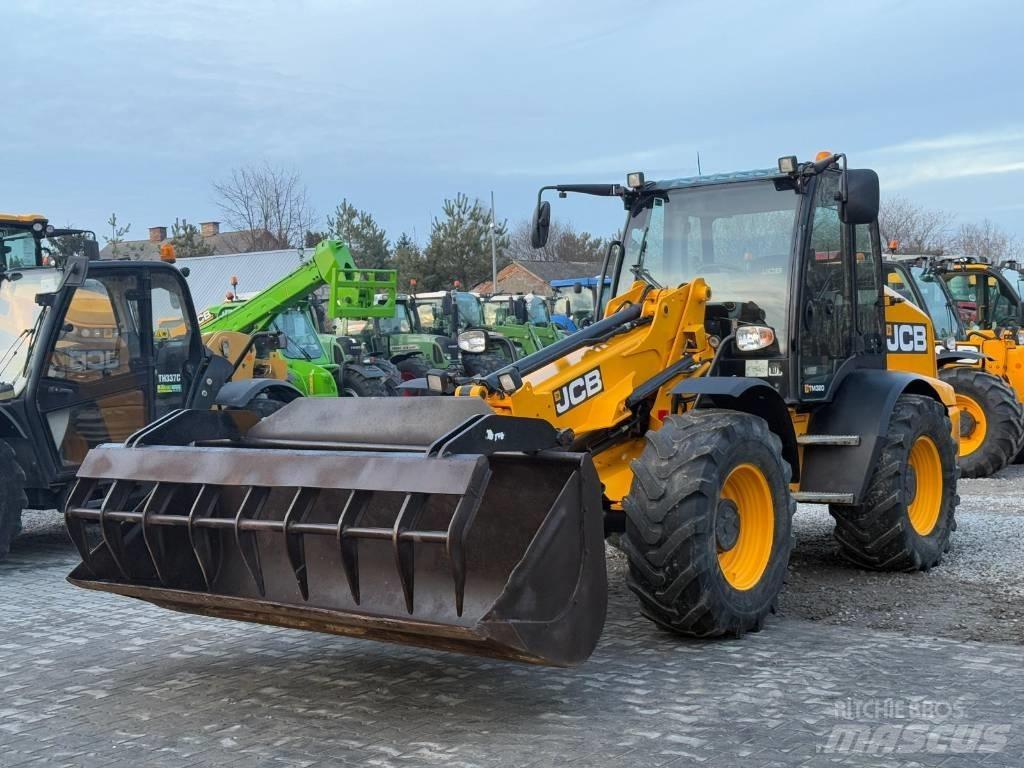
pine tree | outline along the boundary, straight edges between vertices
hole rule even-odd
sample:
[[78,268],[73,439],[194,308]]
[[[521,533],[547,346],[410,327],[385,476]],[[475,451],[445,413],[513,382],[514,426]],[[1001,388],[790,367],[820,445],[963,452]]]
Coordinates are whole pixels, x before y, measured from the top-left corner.
[[207,256],[214,253],[214,248],[202,238],[199,228],[183,219],[180,220],[176,218],[172,226],[170,242],[173,246],[176,258],[186,258]]
[[[385,232],[376,222],[370,213],[355,208],[344,199],[332,215],[327,218],[328,233],[324,233],[328,237],[339,239],[348,245],[357,266],[364,268],[386,268],[390,266],[391,256],[390,244]],[[314,238],[321,233],[310,233]]]
[[[433,219],[430,240],[425,252],[423,290],[434,290],[451,288],[456,280],[466,289],[490,277],[492,269],[491,260],[491,218],[490,209],[477,200],[470,203],[468,196],[461,193],[453,199],[445,199],[443,207],[443,217]],[[494,226],[499,270],[509,262],[504,253],[509,244],[506,220]]]

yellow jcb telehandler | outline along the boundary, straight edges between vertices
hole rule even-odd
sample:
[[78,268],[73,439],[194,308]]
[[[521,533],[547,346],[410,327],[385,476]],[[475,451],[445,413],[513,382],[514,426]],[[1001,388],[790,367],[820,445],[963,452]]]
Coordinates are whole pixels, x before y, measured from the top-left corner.
[[[981,330],[975,321],[968,330],[960,313],[977,316],[974,298],[969,300],[971,308],[963,309],[964,301],[955,302],[944,280],[950,278],[962,295],[965,287],[974,295],[977,291],[976,285],[997,279],[974,271],[963,280],[964,273],[956,274],[938,266],[935,258],[894,256],[882,262],[888,286],[929,313],[938,342],[936,350],[940,378],[954,388],[960,413],[959,465],[962,477],[987,477],[1003,469],[1016,458],[1024,441],[1024,410],[1013,384],[1024,385],[1024,347],[1017,345],[1021,332],[1019,316],[1012,317],[1014,324],[999,331]],[[889,336],[890,350],[905,340]],[[988,313],[988,303],[982,301],[982,313]]]
[[[608,250],[604,271],[610,280],[601,321],[488,375],[456,380],[440,369],[427,374],[428,386],[453,397],[295,401],[260,422],[227,430],[209,412],[183,411],[88,456],[66,509],[67,526],[83,558],[68,579],[79,586],[132,596],[176,610],[555,665],[575,665],[590,656],[603,628],[607,596],[604,536],[622,531],[631,586],[648,618],[683,635],[707,637],[758,631],[777,602],[792,545],[791,521],[795,500],[829,504],[841,552],[857,563],[875,569],[924,570],[939,564],[955,525],[958,411],[952,389],[935,377],[934,337],[927,316],[909,302],[890,303],[883,285],[877,223],[879,180],[871,170],[846,170],[845,156],[828,154],[811,163],[782,157],[777,169],[657,182],[630,173],[626,185],[561,185],[540,190],[618,197],[628,212],[623,237]],[[915,343],[888,354],[886,324],[909,328]],[[538,197],[533,243],[543,245],[550,223],[550,204]]]

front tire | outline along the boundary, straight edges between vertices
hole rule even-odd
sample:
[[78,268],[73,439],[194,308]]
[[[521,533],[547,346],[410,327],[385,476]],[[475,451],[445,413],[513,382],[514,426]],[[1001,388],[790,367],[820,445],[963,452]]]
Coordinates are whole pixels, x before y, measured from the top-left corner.
[[790,467],[781,457],[781,442],[760,417],[728,410],[704,409],[666,419],[661,430],[649,432],[643,454],[631,463],[635,479],[623,503],[627,527],[621,543],[629,561],[628,585],[639,599],[642,612],[658,625],[681,634],[698,637],[733,636],[760,630],[767,615],[773,610],[785,576],[792,547],[791,521],[795,506],[789,493]]
[[22,528],[22,513],[28,502],[25,492],[25,473],[17,460],[13,447],[0,439],[0,560],[5,559],[9,553],[11,544],[20,533]]
[[464,353],[462,354],[463,367],[467,376],[485,376],[509,365],[509,361],[504,357],[495,353],[488,352],[476,353]]
[[958,406],[961,410],[961,426],[959,456],[961,476],[970,478],[987,477],[1006,467],[1014,458],[1024,437],[1024,412],[1012,389],[999,378],[983,371],[962,367],[944,368],[939,374],[940,378],[954,388]]
[[339,394],[348,397],[388,397],[389,395],[384,377],[369,377],[354,368],[346,367],[343,372],[343,381]]
[[959,501],[956,491],[957,469],[956,445],[951,434],[951,422],[944,405],[927,396],[904,394],[898,398],[891,417],[882,452],[874,469],[863,504],[853,506],[829,505],[836,522],[834,534],[842,555],[859,566],[874,570],[906,571],[927,570],[939,564],[949,545],[950,534],[956,529],[955,508]]

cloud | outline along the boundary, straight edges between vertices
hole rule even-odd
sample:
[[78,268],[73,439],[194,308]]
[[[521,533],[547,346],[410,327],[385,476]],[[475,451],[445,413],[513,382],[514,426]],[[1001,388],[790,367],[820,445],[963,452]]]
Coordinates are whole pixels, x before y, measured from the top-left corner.
[[920,138],[881,147],[861,153],[882,176],[888,189],[901,189],[939,181],[1024,172],[1024,127],[1014,126],[999,130],[949,134],[935,137]]

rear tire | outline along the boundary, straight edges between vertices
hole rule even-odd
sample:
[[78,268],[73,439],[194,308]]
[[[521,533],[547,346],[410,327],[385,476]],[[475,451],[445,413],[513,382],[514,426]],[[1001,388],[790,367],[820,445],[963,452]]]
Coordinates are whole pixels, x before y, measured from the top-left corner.
[[773,610],[785,576],[792,547],[791,519],[795,508],[788,485],[792,471],[781,455],[781,443],[762,418],[734,411],[705,409],[667,418],[662,429],[648,433],[642,455],[632,462],[633,483],[623,503],[627,527],[621,543],[629,562],[628,585],[639,599],[642,613],[660,626],[681,634],[699,637],[734,635],[760,630],[767,615]]
[[987,477],[1006,467],[1014,458],[1024,437],[1024,412],[1012,389],[998,377],[980,370],[962,367],[944,368],[940,373],[940,378],[954,388],[958,405],[961,409],[961,427],[959,461],[961,476],[970,478]]
[[505,358],[497,354],[489,352],[484,352],[480,353],[463,353],[462,357],[463,365],[466,375],[471,376],[485,376],[509,365],[509,361]]
[[277,400],[265,393],[261,393],[253,398],[245,405],[244,410],[248,410],[257,414],[261,419],[271,415],[281,409],[286,403],[280,400]]
[[403,381],[407,381],[420,378],[425,378],[431,367],[422,355],[414,355],[397,362],[397,368],[401,373]]
[[22,528],[22,513],[28,502],[25,492],[25,473],[17,460],[13,447],[0,439],[0,560],[5,559],[9,553],[11,544],[20,533]]
[[891,416],[884,447],[873,473],[863,504],[852,506],[830,505],[830,511],[836,522],[834,536],[844,557],[862,567],[874,570],[906,571],[927,570],[939,564],[949,545],[950,534],[956,529],[955,509],[959,501],[956,491],[956,446],[951,434],[951,421],[942,404],[927,396],[904,394],[898,398]]
[[350,397],[385,397],[389,396],[384,378],[372,378],[366,376],[354,368],[346,367],[343,372],[342,387],[339,391],[339,395]]

